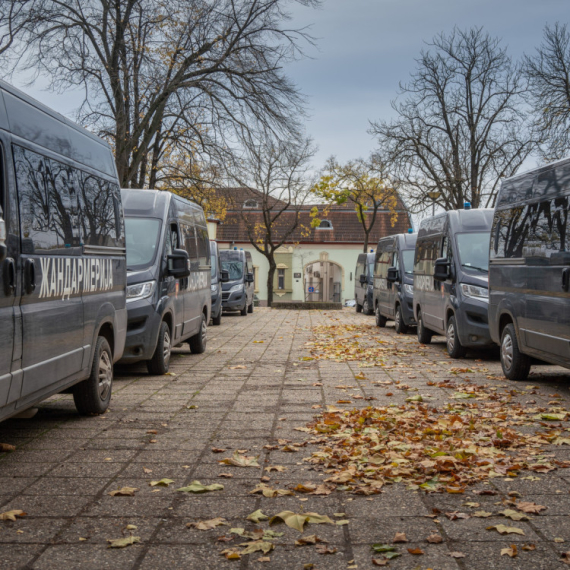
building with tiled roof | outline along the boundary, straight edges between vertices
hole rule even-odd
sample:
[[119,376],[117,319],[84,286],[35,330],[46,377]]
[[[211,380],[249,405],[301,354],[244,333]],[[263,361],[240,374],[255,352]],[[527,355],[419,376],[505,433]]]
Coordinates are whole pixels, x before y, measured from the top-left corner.
[[[332,206],[316,205],[319,211],[320,227],[316,228],[311,227],[312,218],[310,213],[316,204],[306,204],[298,208],[300,223],[276,254],[277,270],[273,286],[275,300],[290,300],[295,301],[312,300],[343,302],[354,297],[354,271],[358,254],[362,253],[366,235],[351,203]],[[267,299],[267,278],[268,264],[266,258],[251,245],[247,228],[263,222],[264,200],[275,210],[283,209],[286,204],[255,190],[246,188],[220,188],[216,191],[227,200],[227,212],[224,221],[211,226],[212,237],[217,241],[221,249],[236,248],[250,251],[253,258],[256,295],[262,305]],[[375,249],[380,238],[397,233],[406,233],[411,226],[411,219],[402,201],[398,198],[395,221],[394,213],[386,209],[379,210],[369,237],[369,249]],[[285,209],[272,228],[277,239],[283,236],[291,227],[298,212],[292,209]],[[315,284],[315,274],[320,276],[320,283]]]

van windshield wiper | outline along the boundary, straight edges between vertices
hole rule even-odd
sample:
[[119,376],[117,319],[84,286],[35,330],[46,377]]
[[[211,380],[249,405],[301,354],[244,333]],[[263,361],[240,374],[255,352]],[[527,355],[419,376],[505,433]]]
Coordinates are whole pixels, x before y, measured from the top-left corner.
[[460,266],[465,267],[471,269],[478,270],[482,272],[488,273],[488,269],[482,268],[477,266],[473,266],[468,264],[463,264]]

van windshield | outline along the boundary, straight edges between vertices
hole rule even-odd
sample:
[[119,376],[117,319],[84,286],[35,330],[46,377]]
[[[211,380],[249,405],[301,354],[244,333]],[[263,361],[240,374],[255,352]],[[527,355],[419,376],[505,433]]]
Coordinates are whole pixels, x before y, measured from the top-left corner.
[[242,261],[232,260],[228,260],[226,261],[221,261],[221,265],[222,269],[229,272],[229,280],[231,281],[241,279],[243,275],[243,265],[244,265]]
[[404,272],[405,274],[412,275],[413,273],[414,262],[415,250],[404,250],[402,253],[403,258]]
[[488,272],[488,267],[490,232],[479,232],[477,233],[463,233],[456,236],[460,262],[462,267],[482,272]]
[[127,266],[127,270],[137,270],[144,269],[151,265],[155,259],[160,233],[161,221],[155,218],[129,217],[125,217],[125,227]]

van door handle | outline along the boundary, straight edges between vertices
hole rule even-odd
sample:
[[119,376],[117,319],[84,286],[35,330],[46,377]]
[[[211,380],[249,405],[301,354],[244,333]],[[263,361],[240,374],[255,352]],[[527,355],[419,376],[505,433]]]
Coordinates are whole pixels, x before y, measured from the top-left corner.
[[29,258],[25,260],[24,267],[24,287],[26,294],[32,294],[36,287],[36,279],[35,264],[33,259]]
[[14,259],[10,258],[7,258],[4,263],[4,285],[5,295],[10,296],[14,294],[16,287],[16,272]]
[[569,291],[570,287],[570,268],[565,268],[562,273],[562,289],[567,292]]

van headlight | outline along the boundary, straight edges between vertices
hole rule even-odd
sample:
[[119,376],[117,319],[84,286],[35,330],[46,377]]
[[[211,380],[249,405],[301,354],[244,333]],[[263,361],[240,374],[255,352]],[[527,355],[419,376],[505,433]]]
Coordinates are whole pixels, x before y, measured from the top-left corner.
[[212,284],[211,287],[211,293],[216,293],[218,289],[218,285],[216,284]]
[[232,286],[229,291],[231,293],[238,292],[242,292],[243,290],[243,284],[239,284]]
[[137,284],[127,286],[126,301],[130,302],[143,299],[148,297],[152,295],[156,283],[153,279],[153,281],[145,282]]
[[488,288],[481,287],[462,283],[460,285],[461,291],[464,296],[478,299],[484,301],[488,301]]
[[404,289],[406,294],[410,296],[413,296],[413,292],[414,290],[413,285],[409,284],[404,284]]

